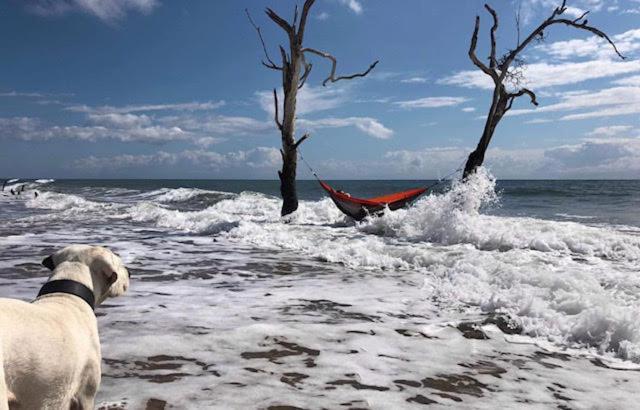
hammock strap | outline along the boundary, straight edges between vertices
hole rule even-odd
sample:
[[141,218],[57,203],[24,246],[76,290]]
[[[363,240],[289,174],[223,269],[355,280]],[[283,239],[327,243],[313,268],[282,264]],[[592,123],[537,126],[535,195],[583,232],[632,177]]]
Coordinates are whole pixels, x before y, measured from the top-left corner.
[[301,150],[298,146],[297,151],[299,156],[312,174],[316,179],[316,180],[320,182],[320,179],[316,172],[314,170],[304,158],[302,154]]
[[459,167],[450,173],[438,179],[434,184],[427,186],[428,189],[431,189],[445,182],[450,177],[463,169],[466,162],[466,158],[460,165]]

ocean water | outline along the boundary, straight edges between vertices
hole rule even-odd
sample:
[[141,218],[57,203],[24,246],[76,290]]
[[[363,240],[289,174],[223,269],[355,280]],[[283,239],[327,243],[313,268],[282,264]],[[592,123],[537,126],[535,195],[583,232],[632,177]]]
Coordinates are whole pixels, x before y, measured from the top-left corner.
[[[497,181],[483,170],[467,184],[448,183],[420,199],[411,207],[357,224],[342,215],[313,181],[299,181],[300,210],[283,221],[275,181],[105,180],[15,181],[7,189],[26,184],[21,196],[0,195],[0,296],[32,300],[49,273],[39,263],[47,255],[71,242],[107,245],[121,256],[133,275],[129,294],[110,300],[97,309],[103,353],[103,378],[97,401],[104,409],[206,409],[210,408],[305,409],[387,409],[433,407],[470,408],[627,408],[640,397],[640,181]],[[357,196],[372,196],[426,184],[434,181],[336,181],[331,183]]]

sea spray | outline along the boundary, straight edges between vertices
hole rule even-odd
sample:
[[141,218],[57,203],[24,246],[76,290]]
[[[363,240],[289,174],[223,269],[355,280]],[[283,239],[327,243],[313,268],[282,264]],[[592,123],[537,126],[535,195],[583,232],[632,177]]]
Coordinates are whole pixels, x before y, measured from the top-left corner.
[[[489,215],[484,212],[499,203],[495,178],[480,168],[467,182],[455,182],[444,194],[428,194],[409,207],[358,223],[346,219],[328,198],[317,201],[301,201],[299,210],[284,222],[279,214],[280,199],[255,192],[230,193],[186,188],[156,190],[129,194],[119,202],[102,202],[79,195],[44,191],[40,197],[26,201],[27,207],[54,211],[45,218],[85,221],[102,225],[131,224],[142,229],[148,225],[174,235],[182,233],[213,239],[226,249],[252,249],[286,259],[290,258],[312,264],[342,265],[345,269],[370,275],[420,274],[425,307],[438,309],[442,315],[462,320],[476,314],[504,314],[516,319],[526,335],[550,341],[559,346],[581,347],[633,361],[640,361],[640,331],[630,318],[639,316],[637,265],[640,258],[640,237],[629,230],[622,231],[610,226],[597,226],[532,218]],[[185,210],[195,200],[206,203],[203,209]]]

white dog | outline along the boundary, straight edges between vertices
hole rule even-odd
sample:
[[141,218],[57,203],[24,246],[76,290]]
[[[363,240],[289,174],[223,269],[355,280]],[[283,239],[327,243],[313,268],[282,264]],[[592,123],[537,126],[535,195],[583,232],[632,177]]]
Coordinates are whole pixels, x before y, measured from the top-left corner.
[[107,298],[122,295],[129,287],[129,274],[119,257],[106,248],[81,245],[71,245],[46,258],[42,263],[54,272],[32,303],[11,299],[0,299],[0,410],[13,409],[35,410],[40,409],[64,410],[71,409],[94,409],[94,400],[101,378],[101,352],[96,317],[92,309]]

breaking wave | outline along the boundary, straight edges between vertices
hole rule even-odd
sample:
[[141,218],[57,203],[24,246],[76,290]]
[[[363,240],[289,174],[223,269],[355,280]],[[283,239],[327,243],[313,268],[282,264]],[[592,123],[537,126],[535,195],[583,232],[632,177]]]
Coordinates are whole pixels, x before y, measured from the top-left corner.
[[464,184],[455,182],[445,194],[424,196],[411,207],[357,223],[346,219],[328,198],[318,201],[301,201],[299,211],[284,220],[280,216],[280,199],[255,192],[232,193],[186,188],[164,189],[128,195],[136,200],[117,202],[98,202],[75,195],[46,191],[26,202],[27,207],[61,212],[61,216],[78,218],[98,216],[108,225],[124,219],[166,230],[213,236],[233,249],[234,245],[289,253],[307,261],[340,264],[359,271],[382,272],[390,270],[419,272],[423,276],[424,304],[437,304],[438,308],[467,315],[497,313],[510,316],[522,326],[526,335],[548,340],[558,345],[582,348],[640,363],[640,314],[638,262],[640,258],[640,237],[636,230],[530,218],[486,215],[482,209],[499,205],[494,178],[482,169]]

